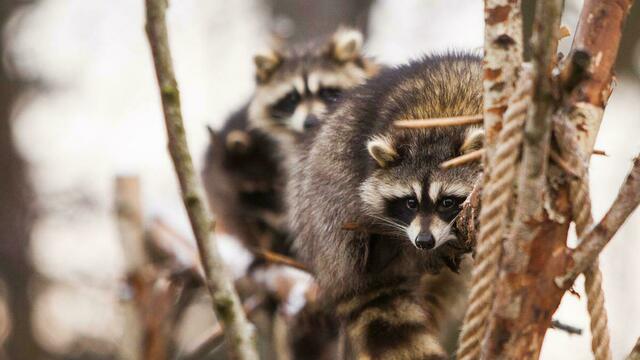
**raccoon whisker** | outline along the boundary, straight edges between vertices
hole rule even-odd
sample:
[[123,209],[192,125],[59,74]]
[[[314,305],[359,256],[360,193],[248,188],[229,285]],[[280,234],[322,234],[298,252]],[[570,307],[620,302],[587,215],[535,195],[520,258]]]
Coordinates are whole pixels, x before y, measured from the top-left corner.
[[393,229],[397,230],[402,233],[406,233],[406,226],[390,219],[375,215],[371,216],[376,220],[380,221],[382,224],[390,226]]
[[438,232],[437,236],[435,236],[437,242],[438,241],[442,240],[442,243],[452,240],[456,238],[454,235],[447,236],[445,239],[441,239],[446,236],[444,235],[450,234],[452,225],[456,220],[457,216]]

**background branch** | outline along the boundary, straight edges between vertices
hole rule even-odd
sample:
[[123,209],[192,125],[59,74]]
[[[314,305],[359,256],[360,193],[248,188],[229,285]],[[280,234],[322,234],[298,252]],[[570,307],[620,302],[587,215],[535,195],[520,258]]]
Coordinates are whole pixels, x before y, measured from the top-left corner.
[[230,357],[234,359],[257,359],[253,325],[248,322],[230,277],[224,265],[213,240],[211,218],[205,208],[202,198],[202,189],[194,170],[186,139],[180,105],[180,97],[174,71],[169,47],[165,16],[168,0],[146,0],[146,29],[152,53],[162,101],[165,122],[168,138],[168,146],[179,181],[183,199],[195,237],[207,280],[207,287],[211,295],[217,319],[222,323]]

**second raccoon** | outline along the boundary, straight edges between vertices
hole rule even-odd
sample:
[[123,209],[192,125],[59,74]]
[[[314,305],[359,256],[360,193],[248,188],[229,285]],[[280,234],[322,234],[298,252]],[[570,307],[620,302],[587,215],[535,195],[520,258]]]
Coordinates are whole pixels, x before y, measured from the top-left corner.
[[344,91],[362,83],[368,78],[378,72],[379,67],[364,56],[362,52],[363,35],[358,31],[345,28],[337,30],[326,42],[318,42],[272,50],[263,54],[256,55],[254,59],[256,66],[256,89],[249,108],[249,116],[251,124],[274,137],[283,148],[283,152],[290,152],[305,132],[315,128],[320,124],[324,115],[339,99]]

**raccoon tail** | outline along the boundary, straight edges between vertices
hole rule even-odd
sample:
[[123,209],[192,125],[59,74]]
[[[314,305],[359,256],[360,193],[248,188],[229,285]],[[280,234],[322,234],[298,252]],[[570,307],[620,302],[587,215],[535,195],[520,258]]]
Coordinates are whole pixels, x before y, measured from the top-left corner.
[[434,316],[425,305],[425,300],[415,293],[415,286],[399,286],[395,284],[392,286],[379,288],[347,299],[338,304],[337,311],[348,339],[351,350],[357,359],[398,359],[443,360],[448,358],[439,341],[439,330]]

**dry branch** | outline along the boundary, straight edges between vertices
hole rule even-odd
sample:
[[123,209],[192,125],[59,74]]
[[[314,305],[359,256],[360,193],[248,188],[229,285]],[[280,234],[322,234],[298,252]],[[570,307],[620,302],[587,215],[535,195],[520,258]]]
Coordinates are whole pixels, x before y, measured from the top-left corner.
[[475,124],[479,124],[483,122],[483,114],[478,114],[476,115],[470,115],[455,117],[442,118],[420,119],[399,120],[394,122],[395,126],[403,128],[432,128],[437,127],[458,126]]
[[271,264],[288,266],[305,272],[310,273],[310,270],[303,264],[291,258],[268,250],[257,248],[252,248],[251,251],[253,255]]
[[253,325],[249,323],[243,311],[237,294],[213,240],[211,219],[202,201],[202,187],[195,172],[187,144],[180,106],[180,97],[172,63],[165,18],[168,0],[146,0],[146,29],[152,53],[161,96],[170,152],[180,185],[183,199],[195,237],[207,280],[207,287],[212,297],[215,312],[218,319],[223,325],[230,355],[234,359],[257,359]]
[[131,296],[123,301],[124,323],[122,339],[119,348],[119,357],[125,360],[141,360],[143,339],[141,320],[134,297],[134,285],[131,280],[136,271],[140,270],[146,263],[146,258],[144,250],[144,243],[142,219],[143,219],[140,195],[139,180],[134,177],[117,177],[115,185],[115,205],[119,231],[124,255],[126,276],[129,280],[126,285]]
[[563,288],[567,288],[572,285],[576,277],[587,269],[597,258],[600,253],[622,225],[633,211],[637,208],[640,203],[640,156],[634,159],[634,164],[619,192],[613,204],[600,222],[592,229],[588,232],[572,254],[573,263],[564,275],[556,279],[557,285]]
[[560,330],[572,335],[581,335],[582,333],[582,329],[572,326],[563,323],[558,320],[552,320],[551,327],[554,329]]

